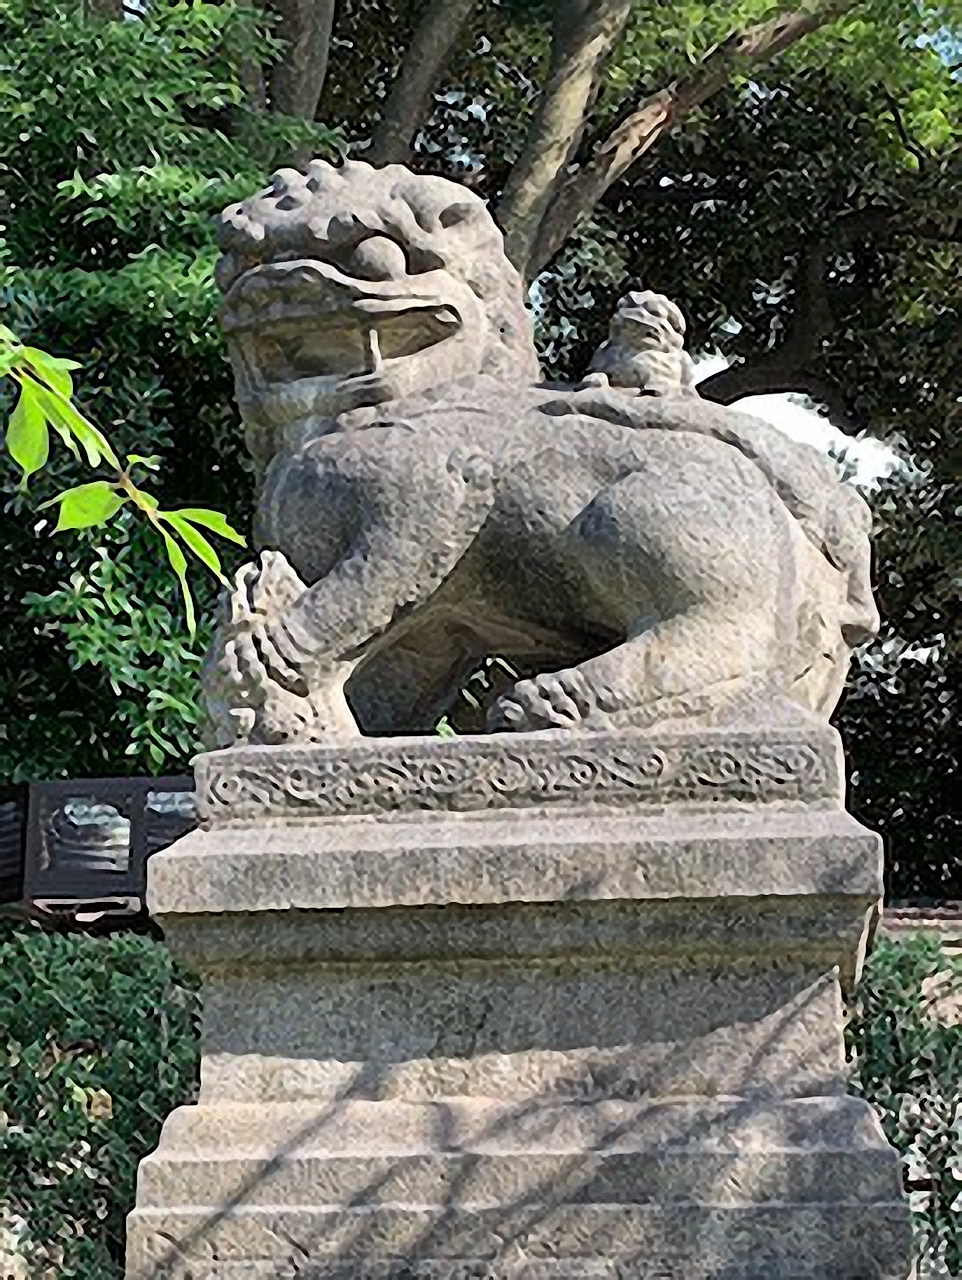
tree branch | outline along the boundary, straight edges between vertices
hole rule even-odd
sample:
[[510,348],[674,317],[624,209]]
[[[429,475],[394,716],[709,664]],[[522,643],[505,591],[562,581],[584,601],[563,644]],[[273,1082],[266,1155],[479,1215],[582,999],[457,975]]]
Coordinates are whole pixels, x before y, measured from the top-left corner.
[[826,249],[824,242],[815,240],[802,250],[795,280],[795,303],[792,320],[783,342],[777,347],[741,364],[734,365],[704,380],[699,386],[700,393],[706,398],[722,404],[729,404],[745,396],[798,390],[798,379],[818,354],[822,340],[835,328],[824,280]]
[[278,63],[274,67],[271,79],[271,97],[273,110],[313,121],[326,75],[336,0],[270,0],[270,6],[279,16],[276,33],[285,43],[285,49]]
[[553,202],[547,207],[522,268],[529,280],[552,258],[576,226],[618,178],[668,132],[683,123],[687,116],[727,85],[736,72],[769,60],[808,34],[833,21],[862,0],[815,0],[802,8],[778,15],[728,39],[707,54],[695,73],[650,96],[597,147],[591,161],[561,185]]
[[909,204],[898,210],[882,204],[872,204],[839,217],[824,238],[803,247],[796,276],[794,315],[780,347],[760,354],[709,377],[698,385],[703,397],[725,405],[747,396],[801,391],[827,406],[834,424],[854,431],[856,427],[840,391],[815,372],[824,339],[836,329],[825,279],[825,259],[850,247],[854,241],[867,236],[886,238],[902,234],[949,241],[958,238],[958,221],[949,217],[945,224],[919,218],[915,207]]
[[837,219],[826,237],[809,242],[801,251],[795,278],[795,299],[791,323],[780,346],[711,376],[698,385],[701,395],[718,403],[729,404],[746,396],[792,392],[806,393],[827,406],[833,422],[838,426],[854,430],[856,426],[839,389],[826,382],[814,369],[825,340],[836,328],[825,278],[826,259],[831,254],[845,250],[856,240],[870,234],[885,234],[896,229],[896,214],[885,206],[869,205]]
[[85,16],[90,18],[110,20],[123,18],[123,0],[84,0],[83,9]]
[[367,159],[374,164],[405,163],[409,160],[411,139],[427,114],[431,95],[444,70],[467,20],[475,7],[477,0],[433,0],[425,9],[415,31],[388,99],[381,119],[374,131]]
[[892,94],[886,92],[885,96],[888,102],[895,126],[904,147],[918,162],[920,170],[925,168],[930,158],[918,145],[912,142],[905,128],[899,104]]
[[730,405],[748,396],[794,393],[807,395],[813,400],[826,407],[832,424],[855,434],[859,425],[853,416],[840,388],[807,368],[792,366],[790,360],[781,360],[779,352],[766,352],[757,358],[722,371],[698,384],[698,391],[704,398],[723,405]]
[[549,77],[523,149],[510,174],[498,210],[498,219],[504,231],[507,256],[523,272],[531,256],[539,227],[560,178],[579,147],[587,117],[597,92],[599,75],[630,14],[632,0],[565,0],[558,4],[552,39],[552,59]]

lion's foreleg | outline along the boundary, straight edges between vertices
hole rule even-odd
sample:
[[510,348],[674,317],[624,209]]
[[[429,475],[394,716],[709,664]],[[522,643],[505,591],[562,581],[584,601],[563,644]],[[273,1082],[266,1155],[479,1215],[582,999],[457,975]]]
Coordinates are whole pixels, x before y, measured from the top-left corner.
[[[252,741],[319,740],[359,734],[345,695],[345,685],[361,662],[374,651],[382,638],[433,593],[472,543],[494,500],[491,468],[482,457],[454,452],[405,471],[395,456],[392,471],[379,475],[363,494],[364,518],[349,549],[326,575],[298,595],[262,627],[240,637],[245,649],[242,659],[261,682],[265,670],[274,688],[263,709],[255,707]],[[272,723],[272,709],[283,713],[277,726]]]

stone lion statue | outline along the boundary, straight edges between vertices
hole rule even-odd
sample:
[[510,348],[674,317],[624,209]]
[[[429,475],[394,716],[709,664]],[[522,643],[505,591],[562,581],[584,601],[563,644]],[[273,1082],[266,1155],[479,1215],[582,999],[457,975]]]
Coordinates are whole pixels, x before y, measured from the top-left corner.
[[239,404],[261,485],[255,534],[261,558],[240,570],[205,668],[214,744],[328,741],[360,734],[430,733],[465,678],[486,655],[503,655],[522,676],[491,707],[491,730],[584,729],[675,722],[722,723],[793,707],[825,718],[840,696],[851,648],[878,628],[870,589],[869,511],[826,459],[760,421],[699,399],[684,344],[684,320],[674,303],[646,291],[626,295],[584,381],[573,388],[542,385],[520,278],[504,255],[501,235],[481,198],[448,180],[350,160],[337,168],[316,159],[302,172],[281,170],[270,189],[224,211],[218,276]]

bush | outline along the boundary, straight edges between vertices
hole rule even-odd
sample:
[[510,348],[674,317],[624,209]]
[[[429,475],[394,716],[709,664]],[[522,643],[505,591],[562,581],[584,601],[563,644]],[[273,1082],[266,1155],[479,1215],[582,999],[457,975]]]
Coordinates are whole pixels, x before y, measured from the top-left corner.
[[[196,982],[171,962],[163,943],[127,933],[100,938],[79,934],[65,935],[0,924],[0,1021],[7,1035],[0,1055],[0,1235],[0,1275],[6,1280],[14,1251],[26,1258],[29,1277],[123,1280],[124,1217],[134,1205],[136,1164],[157,1145],[161,1123],[170,1109],[194,1097],[198,1063]],[[913,1208],[925,1276],[962,1276],[962,1027],[943,1026],[935,1015],[946,991],[946,978],[962,979],[962,965],[949,963],[935,941],[922,938],[901,945],[882,938],[869,958],[852,1010],[847,1036],[853,1064],[853,1089],[878,1109],[887,1136],[904,1156],[906,1186]]]
[[39,927],[0,923],[0,1025],[4,1030],[0,1066],[0,1275],[16,1274],[12,1258],[23,1255],[31,1277],[82,1277],[86,1280],[123,1280],[124,1218],[134,1203],[136,1170],[139,1160],[157,1145],[161,1124],[168,1112],[194,1095],[199,1060],[196,982],[173,965],[165,947],[151,938],[124,932],[105,937],[44,932]]
[[889,1141],[902,1153],[904,1183],[913,1211],[923,1276],[962,1276],[962,1025],[944,1025],[950,1002],[959,1008],[958,998],[962,991],[962,962],[949,960],[934,937],[919,936],[903,944],[880,938],[869,958],[855,1000],[848,1029],[849,1047],[854,1067],[852,1089],[875,1106]]
[[[161,457],[156,493],[163,506],[207,506],[223,512],[242,530],[249,526],[254,482],[232,396],[233,383],[217,318],[215,218],[224,205],[262,187],[272,168],[302,150],[334,156],[338,138],[322,126],[261,112],[245,89],[245,68],[269,58],[273,46],[262,8],[239,0],[144,5],[142,15],[113,21],[89,20],[81,0],[0,0],[0,284],[0,310],[6,324],[28,343],[79,360],[78,402],[119,452]],[[56,538],[38,505],[59,489],[88,480],[87,469],[58,447],[27,496],[17,490],[18,471],[0,451],[0,616],[1,780],[178,772],[198,747],[197,669],[204,651],[216,590],[198,574],[197,604],[206,621],[193,642],[154,535],[121,517],[108,532]],[[12,384],[0,385],[0,421],[11,408]],[[224,561],[230,573],[244,556],[239,550]]]

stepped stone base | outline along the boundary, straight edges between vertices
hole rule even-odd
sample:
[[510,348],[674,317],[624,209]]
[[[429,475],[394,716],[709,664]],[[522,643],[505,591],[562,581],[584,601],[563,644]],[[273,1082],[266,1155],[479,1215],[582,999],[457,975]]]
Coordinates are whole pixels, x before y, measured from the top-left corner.
[[910,1218],[899,1188],[899,1164],[868,1105],[845,1094],[841,986],[854,980],[880,895],[880,841],[843,813],[837,737],[822,725],[775,730],[523,735],[454,741],[368,740],[342,748],[241,748],[201,758],[197,775],[207,823],[150,862],[150,903],[174,950],[204,975],[204,1051],[199,1104],[174,1111],[139,1172],[137,1205],[128,1222],[128,1280],[331,1280],[634,1277],[644,1280],[906,1280],[911,1267]]

